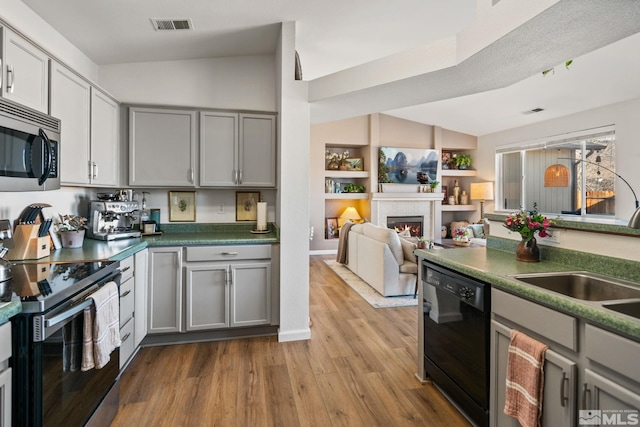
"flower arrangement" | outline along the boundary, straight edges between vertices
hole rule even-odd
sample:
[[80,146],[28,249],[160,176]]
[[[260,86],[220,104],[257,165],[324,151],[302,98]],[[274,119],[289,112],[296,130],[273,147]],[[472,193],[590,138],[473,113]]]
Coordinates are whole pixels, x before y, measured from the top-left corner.
[[547,231],[548,228],[553,225],[553,222],[538,212],[534,203],[534,209],[530,211],[521,210],[508,215],[503,225],[509,230],[518,232],[526,243],[527,242],[534,238],[535,233],[537,232],[539,237],[543,238],[549,235]]
[[56,229],[58,232],[71,231],[75,231],[77,232],[88,228],[87,224],[87,218],[76,215],[59,215],[61,221],[56,225]]
[[458,241],[467,242],[469,241],[469,236],[470,234],[469,230],[465,227],[459,227],[454,230],[454,232],[453,239]]

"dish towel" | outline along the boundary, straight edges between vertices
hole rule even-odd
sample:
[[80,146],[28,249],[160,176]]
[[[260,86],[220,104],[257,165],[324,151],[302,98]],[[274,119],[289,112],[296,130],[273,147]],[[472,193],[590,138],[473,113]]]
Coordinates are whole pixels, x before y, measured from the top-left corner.
[[508,352],[506,379],[506,392],[504,413],[517,419],[523,427],[536,427],[540,425],[540,420],[544,383],[544,374],[543,370],[547,345],[539,342],[516,330],[512,330]]
[[103,367],[109,362],[111,353],[121,345],[119,318],[119,298],[118,287],[115,282],[109,282],[88,297],[93,299],[93,303],[84,310],[83,346],[82,365],[81,370],[86,371],[93,368],[99,369]]
[[336,261],[342,264],[348,264],[348,237],[349,231],[351,227],[354,223],[347,221],[342,225],[339,235],[339,241],[337,253]]

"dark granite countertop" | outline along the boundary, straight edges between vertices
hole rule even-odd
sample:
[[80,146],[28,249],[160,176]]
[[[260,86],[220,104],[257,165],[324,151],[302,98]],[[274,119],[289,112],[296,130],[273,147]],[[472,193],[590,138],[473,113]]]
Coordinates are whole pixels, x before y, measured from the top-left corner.
[[416,250],[416,254],[421,258],[431,261],[487,283],[494,287],[577,317],[629,337],[640,342],[640,320],[603,308],[600,304],[592,302],[579,300],[524,283],[510,276],[520,274],[557,272],[568,271],[590,271],[601,274],[607,274],[595,269],[577,268],[575,264],[554,262],[546,260],[536,263],[522,262],[515,260],[515,253],[491,248],[491,247],[447,249],[437,248],[430,250]]

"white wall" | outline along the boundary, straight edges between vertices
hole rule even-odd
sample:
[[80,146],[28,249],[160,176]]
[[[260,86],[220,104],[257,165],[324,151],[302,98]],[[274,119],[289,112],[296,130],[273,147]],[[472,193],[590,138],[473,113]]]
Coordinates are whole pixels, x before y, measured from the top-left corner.
[[229,57],[189,60],[119,64],[100,66],[100,84],[108,90],[122,103],[181,106],[208,108],[252,110],[273,112],[277,110],[275,80],[275,60],[273,55],[258,55],[254,56]]
[[[482,136],[478,138],[478,160],[473,163],[478,168],[480,176],[487,180],[495,180],[495,151],[496,147],[507,144],[531,141],[541,138],[609,125],[614,125],[616,134],[616,172],[627,180],[636,193],[640,195],[640,168],[638,168],[638,159],[640,159],[640,119],[640,98],[629,101],[611,105],[555,119]],[[616,180],[616,218],[627,221],[635,210],[635,201],[630,190],[621,180]],[[493,212],[495,206],[494,202],[485,202],[485,212]]]
[[[487,180],[495,180],[495,150],[497,146],[513,143],[530,141],[548,136],[564,134],[580,130],[609,125],[615,125],[616,137],[616,171],[627,180],[638,195],[640,190],[640,169],[637,164],[640,157],[640,146],[638,142],[640,137],[640,98],[595,109],[560,118],[479,137],[478,142],[479,149],[477,153],[478,161],[474,163],[478,167],[480,175]],[[561,230],[559,247],[579,251],[620,258],[640,261],[640,253],[637,249],[638,241],[636,237],[620,236],[572,230]],[[616,180],[616,217],[626,223],[634,210],[635,201],[629,188],[621,181]],[[520,240],[518,233],[509,233],[499,222],[491,222],[491,235],[516,240]],[[486,212],[495,212],[494,202],[486,202],[485,207]],[[541,239],[537,239],[541,245],[550,244]]]
[[307,82],[294,80],[295,37],[295,22],[282,23],[281,36],[277,55],[280,117],[278,122],[280,139],[279,210],[281,264],[280,269],[280,318],[279,341],[287,341],[309,339],[311,335],[309,324],[309,262],[308,237],[310,209],[309,204],[310,112],[307,100]]
[[0,0],[0,19],[4,21],[17,31],[48,51],[54,57],[75,70],[93,82],[97,84],[98,76],[98,66],[89,58],[55,30],[45,21],[22,2],[19,0]]
[[12,222],[17,219],[25,207],[30,204],[37,203],[47,203],[53,207],[42,210],[45,217],[57,216],[58,213],[63,215],[68,214],[75,214],[88,215],[88,201],[95,198],[95,191],[91,189],[67,187],[62,187],[60,190],[32,192],[0,192],[0,219],[8,219]]

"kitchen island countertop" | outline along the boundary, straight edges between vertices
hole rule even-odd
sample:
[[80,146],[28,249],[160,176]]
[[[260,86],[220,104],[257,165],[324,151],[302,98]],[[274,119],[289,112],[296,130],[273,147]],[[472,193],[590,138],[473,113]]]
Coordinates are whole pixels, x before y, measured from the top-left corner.
[[517,261],[514,253],[485,247],[474,248],[445,249],[436,247],[430,250],[416,250],[415,254],[419,257],[452,269],[487,283],[496,288],[533,301],[554,309],[561,311],[631,338],[640,342],[640,320],[602,308],[599,304],[567,297],[517,280],[510,276],[519,274],[542,273],[584,270],[576,268],[570,265],[547,261],[530,263]]

